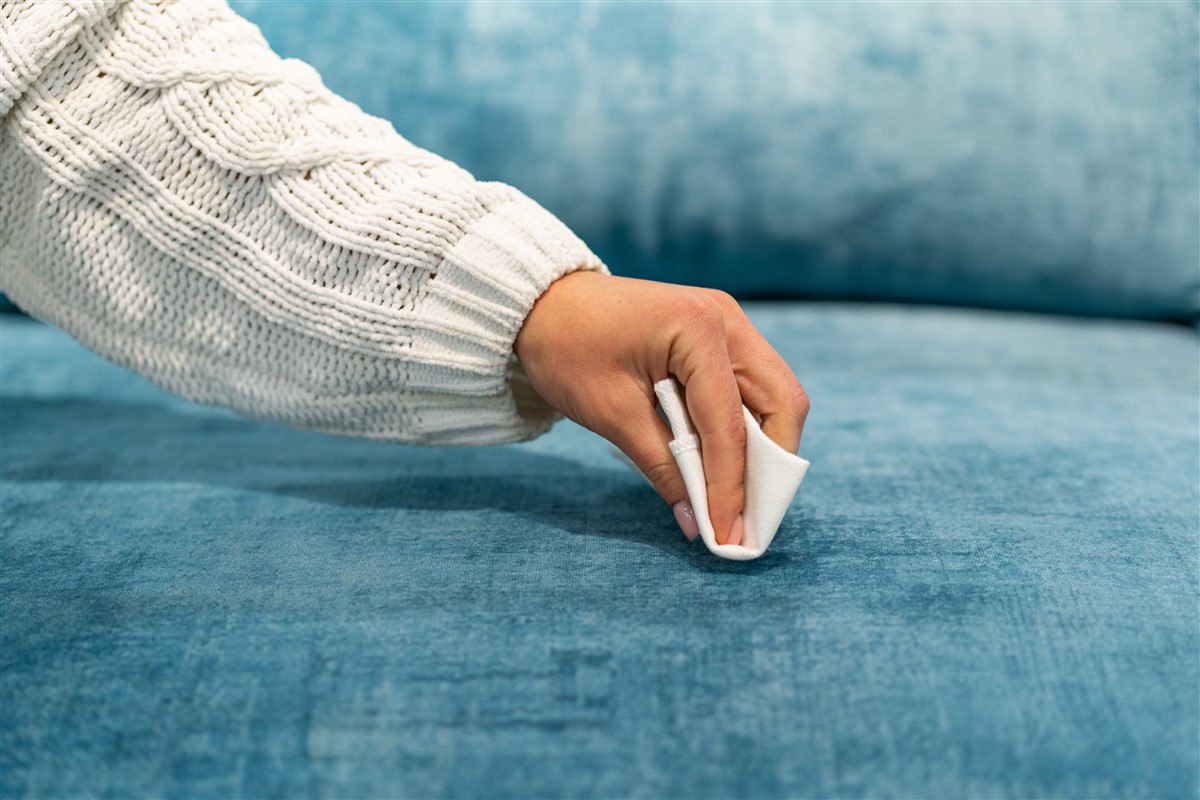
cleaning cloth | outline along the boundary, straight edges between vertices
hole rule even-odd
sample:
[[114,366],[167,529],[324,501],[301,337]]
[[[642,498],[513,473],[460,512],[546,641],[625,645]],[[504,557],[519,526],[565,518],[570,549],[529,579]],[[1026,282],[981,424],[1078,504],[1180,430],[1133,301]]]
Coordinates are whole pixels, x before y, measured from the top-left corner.
[[[762,555],[773,539],[810,465],[809,461],[780,447],[765,434],[751,411],[743,405],[743,414],[746,426],[746,459],[744,485],[745,499],[743,513],[744,532],[741,544],[718,545],[708,512],[707,488],[700,448],[701,442],[685,404],[682,388],[675,377],[668,377],[654,385],[660,408],[674,436],[670,448],[681,471],[702,538],[710,551],[718,556],[733,560],[752,560]],[[614,454],[641,473],[620,451],[614,449]]]

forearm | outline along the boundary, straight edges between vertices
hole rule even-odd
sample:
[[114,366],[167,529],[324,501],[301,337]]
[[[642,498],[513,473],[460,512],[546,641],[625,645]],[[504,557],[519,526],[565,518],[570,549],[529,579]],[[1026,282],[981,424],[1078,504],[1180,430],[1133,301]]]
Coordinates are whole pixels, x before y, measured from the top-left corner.
[[[276,57],[254,27],[223,5],[183,3],[173,6],[127,5],[89,27],[26,87],[3,122],[3,288],[23,309],[63,328],[90,348],[189,399],[228,406],[246,415],[306,428],[389,440],[431,443],[483,443],[528,439],[547,429],[556,416],[514,373],[513,342],[534,301],[557,277],[577,269],[608,270],[560,221],[511,186],[477,181],[463,169],[406,141],[388,124],[329,92],[308,65]],[[213,44],[223,46],[230,57],[214,61]]]

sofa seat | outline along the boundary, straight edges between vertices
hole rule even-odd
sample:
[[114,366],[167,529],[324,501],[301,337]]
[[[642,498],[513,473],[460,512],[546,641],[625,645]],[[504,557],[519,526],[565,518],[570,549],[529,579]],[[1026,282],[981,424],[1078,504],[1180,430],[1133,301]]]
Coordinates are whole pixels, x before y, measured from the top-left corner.
[[669,508],[594,435],[566,420],[537,441],[505,446],[434,449],[328,436],[256,422],[174,398],[37,321],[6,314],[1,323],[3,510],[0,654],[1,796],[153,795],[166,797],[297,796],[613,797],[942,796],[1194,797],[1198,794],[1200,457],[1200,352],[1195,329],[1178,325],[930,307],[859,304],[747,303],[750,318],[792,365],[814,403],[801,452],[813,465],[770,551],[756,562],[724,562],[679,534]]

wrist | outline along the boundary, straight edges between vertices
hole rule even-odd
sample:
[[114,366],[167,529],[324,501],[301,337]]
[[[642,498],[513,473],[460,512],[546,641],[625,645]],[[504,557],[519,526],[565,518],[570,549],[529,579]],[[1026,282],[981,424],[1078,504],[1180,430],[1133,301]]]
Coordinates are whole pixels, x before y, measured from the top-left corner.
[[563,311],[579,302],[578,297],[590,291],[589,282],[611,279],[610,275],[593,270],[581,268],[565,274],[553,281],[537,299],[523,322],[514,342],[514,352],[519,360],[524,361],[527,356],[532,356],[543,347],[544,343],[562,335],[563,320],[570,318],[570,313]]

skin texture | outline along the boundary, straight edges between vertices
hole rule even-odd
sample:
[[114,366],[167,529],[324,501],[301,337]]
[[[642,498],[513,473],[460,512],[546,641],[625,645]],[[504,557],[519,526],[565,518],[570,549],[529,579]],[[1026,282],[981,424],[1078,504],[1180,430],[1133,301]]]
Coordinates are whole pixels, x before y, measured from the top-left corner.
[[718,543],[741,543],[746,431],[741,408],[743,403],[757,416],[766,435],[790,452],[797,452],[810,404],[803,387],[781,356],[761,337],[732,296],[716,290],[579,271],[560,277],[539,297],[517,336],[514,348],[534,388],[547,402],[570,419],[611,441],[639,467],[669,506],[688,499],[684,482],[668,445],[673,435],[657,414],[653,384],[673,374],[681,382],[700,440],[709,498],[709,512]]

